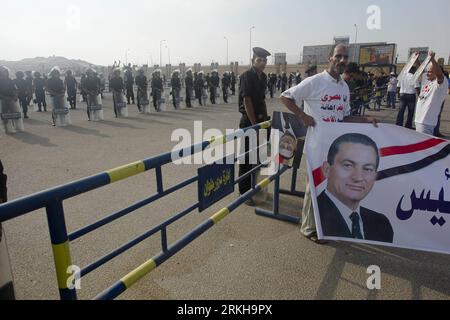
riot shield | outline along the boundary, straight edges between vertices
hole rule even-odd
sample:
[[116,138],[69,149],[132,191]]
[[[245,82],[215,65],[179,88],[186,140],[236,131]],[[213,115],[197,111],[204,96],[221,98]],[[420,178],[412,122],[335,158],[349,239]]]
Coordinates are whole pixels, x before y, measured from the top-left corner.
[[87,108],[89,115],[90,120],[93,121],[99,121],[104,119],[102,104],[101,94],[97,94],[97,95],[93,94],[89,94],[87,97]]
[[0,100],[0,122],[2,127],[2,131],[6,133],[14,133],[18,131],[24,131],[23,121],[23,117],[19,102],[14,100],[10,98],[4,98]]

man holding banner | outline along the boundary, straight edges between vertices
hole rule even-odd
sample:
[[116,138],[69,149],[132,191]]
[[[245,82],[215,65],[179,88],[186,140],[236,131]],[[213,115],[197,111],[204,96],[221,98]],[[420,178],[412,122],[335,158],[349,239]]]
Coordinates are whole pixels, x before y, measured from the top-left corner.
[[[348,47],[342,44],[338,44],[331,51],[329,57],[329,65],[327,70],[321,73],[306,79],[296,86],[282,93],[281,98],[282,103],[301,120],[304,125],[308,127],[314,127],[317,122],[323,122],[334,123],[341,122],[372,123],[377,126],[377,119],[350,116],[350,96],[349,87],[341,77],[348,63]],[[303,204],[301,232],[307,238],[317,243],[322,244],[323,242],[318,239],[317,234],[308,179],[307,179],[305,196]],[[305,104],[304,111],[299,107],[303,100]]]
[[436,61],[434,52],[430,52],[431,59],[427,69],[427,82],[422,85],[421,92],[418,99],[415,117],[416,131],[422,133],[433,135],[438,122],[438,118],[441,111],[441,107],[447,94],[448,86],[448,82],[444,75],[442,69]]

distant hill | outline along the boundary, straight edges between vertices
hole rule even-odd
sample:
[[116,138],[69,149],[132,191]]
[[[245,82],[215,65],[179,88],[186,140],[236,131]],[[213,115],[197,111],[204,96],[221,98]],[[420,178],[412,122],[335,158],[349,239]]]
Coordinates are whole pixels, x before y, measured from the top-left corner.
[[0,60],[0,65],[4,65],[11,69],[13,73],[20,70],[23,71],[31,70],[32,71],[38,71],[42,73],[48,73],[52,67],[56,66],[60,67],[62,71],[69,69],[73,70],[76,73],[80,73],[84,70],[90,67],[95,69],[100,72],[103,72],[105,68],[104,66],[99,66],[82,60],[68,59],[64,57],[53,56],[51,57],[43,57],[29,58],[23,59],[19,61],[10,61]]

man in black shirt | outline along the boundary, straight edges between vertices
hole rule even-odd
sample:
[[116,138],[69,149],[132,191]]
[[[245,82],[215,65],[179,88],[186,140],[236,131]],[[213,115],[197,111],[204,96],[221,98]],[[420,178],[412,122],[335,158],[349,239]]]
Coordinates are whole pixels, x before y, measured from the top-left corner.
[[67,91],[68,97],[67,99],[71,107],[71,109],[76,109],[76,103],[77,83],[77,82],[74,76],[73,78],[72,72],[71,70],[67,70],[66,73],[65,81],[65,86]]
[[33,84],[35,92],[36,99],[35,102],[38,106],[38,112],[42,112],[42,108],[43,106],[45,113],[47,110],[46,106],[47,107],[46,103],[45,94],[46,81],[42,78],[41,79],[41,75],[39,72],[35,72],[34,75],[34,79]]
[[194,98],[192,95],[194,91],[194,81],[192,71],[193,70],[189,69],[186,72],[185,82],[186,92],[186,104],[187,108],[192,108],[191,99],[194,100]]
[[[239,105],[239,111],[242,115],[239,126],[241,128],[246,128],[265,121],[269,120],[265,99],[265,93],[267,86],[267,75],[263,72],[267,63],[267,56],[270,56],[270,53],[264,49],[256,47],[253,50],[252,67],[240,76]],[[245,158],[245,163],[239,165],[239,176],[242,176],[253,169],[253,164],[250,164],[250,158],[248,153]],[[250,176],[239,183],[239,191],[241,195],[244,194],[251,189],[251,178]],[[250,148],[249,149],[250,144],[247,137],[245,140],[245,153],[249,152]],[[255,205],[252,199],[246,202],[247,205]]]

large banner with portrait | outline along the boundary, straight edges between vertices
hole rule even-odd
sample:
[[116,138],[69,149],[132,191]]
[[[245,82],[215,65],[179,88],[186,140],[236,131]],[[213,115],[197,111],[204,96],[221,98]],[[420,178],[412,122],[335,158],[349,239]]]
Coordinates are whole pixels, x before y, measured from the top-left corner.
[[381,123],[377,129],[373,125],[340,123],[334,124],[320,123],[308,130],[305,147],[316,223],[319,239],[340,240],[422,250],[450,254],[450,144],[448,140],[439,139],[397,126]]
[[383,45],[365,45],[360,47],[360,51],[359,62],[362,65],[374,65],[372,66],[381,65],[389,65],[394,63],[395,54],[396,46],[395,44],[387,44]]

